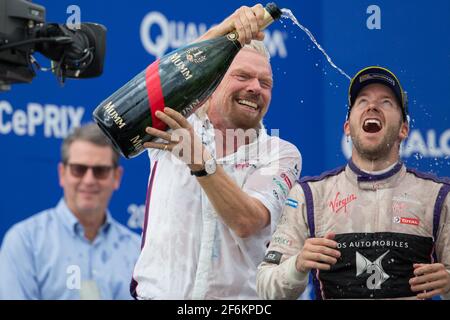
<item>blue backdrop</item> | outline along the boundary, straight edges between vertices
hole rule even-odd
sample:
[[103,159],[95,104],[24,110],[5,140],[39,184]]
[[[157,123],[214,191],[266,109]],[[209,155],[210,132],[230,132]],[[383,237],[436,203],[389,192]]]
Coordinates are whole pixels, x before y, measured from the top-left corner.
[[[11,225],[39,211],[55,205],[62,194],[57,177],[57,166],[62,138],[75,126],[90,121],[93,109],[105,98],[160,56],[194,39],[241,5],[252,5],[257,2],[236,0],[214,2],[201,0],[183,1],[160,0],[136,1],[41,0],[35,2],[47,8],[47,22],[63,23],[73,21],[74,15],[79,8],[81,22],[99,22],[108,28],[106,57],[103,75],[99,78],[84,80],[68,80],[64,87],[60,87],[53,74],[40,72],[31,84],[14,85],[10,92],[0,93],[0,171],[0,240]],[[448,124],[450,93],[450,42],[447,34],[450,29],[450,2],[446,0],[420,1],[350,0],[278,0],[277,5],[292,10],[300,22],[310,30],[335,63],[351,76],[363,66],[380,65],[388,67],[398,75],[409,95],[411,118],[411,134],[402,149],[402,156],[409,165],[441,175],[450,175],[450,129]],[[349,155],[350,147],[343,138],[342,130],[347,108],[347,89],[350,81],[330,66],[322,54],[304,32],[288,20],[284,19],[268,28],[266,40],[271,53],[275,84],[271,106],[265,122],[268,129],[278,129],[281,137],[296,144],[302,152],[304,162],[302,175],[313,175],[342,164]],[[122,161],[125,171],[122,187],[113,198],[110,210],[118,220],[139,232],[143,211],[149,167],[149,161],[145,153],[136,158]],[[36,54],[41,65],[49,65],[48,60]]]

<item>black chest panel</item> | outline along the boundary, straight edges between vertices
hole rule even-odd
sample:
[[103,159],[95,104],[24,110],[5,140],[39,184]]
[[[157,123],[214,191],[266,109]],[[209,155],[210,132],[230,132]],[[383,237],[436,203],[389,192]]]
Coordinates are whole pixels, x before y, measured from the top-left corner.
[[413,263],[431,263],[431,257],[433,246],[432,238],[413,235],[384,232],[379,233],[359,233],[339,234],[335,236],[341,255],[336,264],[332,266],[330,271],[322,271],[318,273],[323,298],[330,299],[368,299],[406,297],[417,295],[410,290],[409,280],[414,276]]

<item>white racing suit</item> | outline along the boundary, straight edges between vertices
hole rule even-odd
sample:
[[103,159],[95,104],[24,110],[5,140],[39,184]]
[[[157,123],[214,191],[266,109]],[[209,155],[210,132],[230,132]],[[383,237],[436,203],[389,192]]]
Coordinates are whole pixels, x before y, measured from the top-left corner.
[[[414,277],[413,263],[442,263],[450,271],[450,238],[449,197],[450,185],[448,180],[444,180],[411,170],[399,163],[387,172],[379,175],[372,175],[362,172],[350,161],[348,165],[314,178],[302,178],[290,192],[281,218],[257,275],[257,291],[260,297],[267,299],[295,299],[301,294],[308,282],[308,274],[297,271],[295,265],[296,258],[308,237],[323,237],[329,232],[334,232],[341,256],[329,271],[312,270],[314,288],[317,299],[373,299],[414,298],[417,294],[410,290],[409,279]],[[442,298],[450,298],[448,293]]]

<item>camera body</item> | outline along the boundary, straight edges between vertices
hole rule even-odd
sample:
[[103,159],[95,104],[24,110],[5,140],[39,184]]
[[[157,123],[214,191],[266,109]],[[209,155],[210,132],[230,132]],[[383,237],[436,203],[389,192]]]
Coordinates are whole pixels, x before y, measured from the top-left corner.
[[35,52],[39,52],[48,58],[52,60],[52,70],[62,82],[67,78],[87,78],[99,76],[103,71],[103,65],[106,43],[106,28],[100,24],[92,23],[82,23],[76,28],[60,24],[45,22],[45,8],[26,0],[0,0],[0,90],[8,90],[11,84],[20,83],[30,83],[36,74],[33,65],[34,59],[31,55]]

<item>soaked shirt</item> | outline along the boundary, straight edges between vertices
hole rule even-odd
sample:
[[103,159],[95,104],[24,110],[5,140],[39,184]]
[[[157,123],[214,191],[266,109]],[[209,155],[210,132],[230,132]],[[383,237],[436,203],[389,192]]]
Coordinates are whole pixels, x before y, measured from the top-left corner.
[[417,295],[410,290],[409,279],[413,277],[413,263],[443,263],[450,272],[450,220],[449,213],[450,199],[448,195],[450,184],[446,181],[409,169],[399,163],[383,174],[375,175],[361,171],[350,161],[348,165],[316,178],[305,178],[293,187],[286,203],[280,223],[273,237],[264,261],[259,267],[257,279],[257,287],[259,295],[267,299],[296,299],[304,289],[308,281],[307,273],[297,272],[295,265],[297,256],[308,237],[323,237],[329,232],[334,232],[341,256],[329,271],[313,270],[313,281],[317,299],[376,299],[413,298]]
[[84,229],[68,208],[65,202],[62,198],[56,207],[37,214],[15,225],[6,234],[0,252],[0,299],[54,300],[91,299],[133,299],[129,293],[129,282],[131,278],[133,268],[139,253],[139,236],[117,222],[107,213],[107,219],[92,243],[84,237]]
[[[247,194],[259,200],[269,210],[271,217],[271,224],[248,238],[240,238],[221,220],[195,177],[191,175],[188,167],[169,152],[150,149],[151,169],[146,207],[145,226],[143,237],[143,248],[133,275],[134,281],[132,286],[138,299],[257,299],[255,284],[256,268],[263,259],[266,248],[290,189],[300,173],[301,165],[300,153],[295,146],[276,137],[271,137],[263,130],[252,144],[241,146],[237,152],[217,160],[231,179]],[[216,155],[214,129],[212,125],[205,114],[198,112],[188,118],[195,131],[212,155]]]

